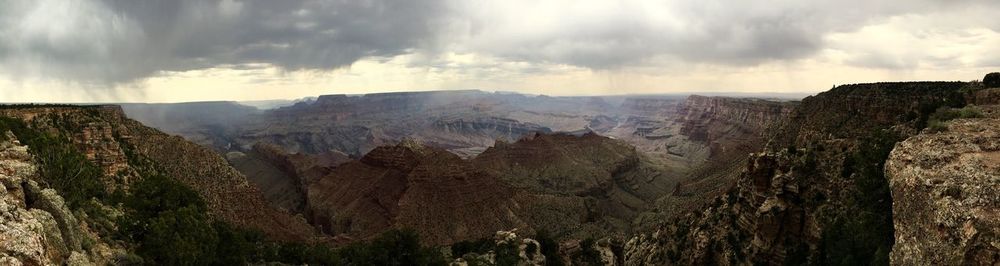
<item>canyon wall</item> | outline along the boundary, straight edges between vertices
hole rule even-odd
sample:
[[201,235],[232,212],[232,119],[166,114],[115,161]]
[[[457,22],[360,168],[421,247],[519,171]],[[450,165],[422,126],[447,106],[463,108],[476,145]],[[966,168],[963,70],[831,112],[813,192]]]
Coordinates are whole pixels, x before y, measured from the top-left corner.
[[703,207],[663,223],[658,229],[631,239],[625,246],[627,265],[698,264],[761,264],[888,263],[893,242],[892,201],[887,180],[882,172],[882,165],[895,143],[914,134],[927,123],[928,116],[940,106],[961,106],[965,104],[962,91],[968,84],[959,82],[911,82],[846,85],[805,99],[788,114],[788,119],[770,123],[776,131],[768,140],[763,152],[752,154],[738,173],[735,184]]

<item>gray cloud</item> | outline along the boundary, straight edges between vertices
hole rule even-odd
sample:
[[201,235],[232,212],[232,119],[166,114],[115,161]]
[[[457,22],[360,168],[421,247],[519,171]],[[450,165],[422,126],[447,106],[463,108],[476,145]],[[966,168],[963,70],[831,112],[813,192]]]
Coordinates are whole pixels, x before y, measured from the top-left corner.
[[[837,32],[849,32],[897,15],[959,12],[1000,10],[1000,0],[914,0],[905,2],[881,0],[778,0],[756,1],[703,0],[555,2],[551,5],[538,5],[539,1],[435,0],[171,0],[146,1],[122,0],[69,1],[57,0],[0,0],[0,71],[14,77],[37,76],[101,84],[114,84],[146,78],[162,71],[182,71],[224,65],[238,68],[245,64],[268,63],[287,70],[332,69],[347,66],[363,58],[384,57],[421,52],[431,54],[450,51],[489,55],[512,61],[567,64],[594,69],[608,69],[632,66],[656,59],[685,64],[753,65],[770,61],[795,60],[813,55],[826,47],[824,36]],[[910,66],[909,59],[861,52],[852,63],[887,68]],[[1000,19],[982,18],[983,27],[997,29]]]
[[149,1],[114,0],[99,1],[3,0],[0,4],[0,32],[7,36],[0,43],[0,61],[5,71],[18,75],[36,74],[92,82],[125,82],[150,76],[158,71],[199,69],[224,64],[269,63],[291,70],[304,69],[330,69],[349,65],[362,57],[394,56],[429,42],[436,22],[445,10],[444,4],[435,0],[335,1],[288,0],[214,1],[171,0]]
[[[830,33],[847,32],[900,15],[918,15],[987,9],[1000,12],[1000,2],[981,0],[947,1],[934,0],[892,1],[853,0],[831,1],[820,0],[816,1],[737,1],[717,0],[677,1],[620,1],[603,11],[604,16],[592,17],[573,10],[574,3],[570,2],[564,10],[555,10],[557,21],[544,21],[546,29],[536,35],[511,32],[506,35],[494,36],[493,31],[505,31],[489,13],[476,13],[465,18],[470,21],[470,33],[483,39],[480,43],[474,44],[471,50],[483,50],[515,60],[554,62],[600,69],[627,66],[656,57],[666,57],[690,63],[705,63],[731,65],[752,65],[775,60],[792,60],[810,56],[825,48],[824,37]],[[479,1],[468,5],[471,10],[487,1]],[[993,24],[1000,23],[1000,19],[987,15]]]

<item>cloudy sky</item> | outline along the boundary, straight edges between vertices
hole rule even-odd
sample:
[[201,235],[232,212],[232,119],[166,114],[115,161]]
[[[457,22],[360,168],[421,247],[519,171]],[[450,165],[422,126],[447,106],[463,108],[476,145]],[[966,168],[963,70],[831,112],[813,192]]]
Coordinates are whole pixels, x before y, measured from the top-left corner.
[[893,80],[973,80],[1000,68],[1000,1],[994,0],[610,0],[606,1],[568,0],[220,0],[0,0],[0,102],[178,101],[291,99],[322,94],[457,89],[501,90],[554,95],[715,92],[761,92],[814,93],[838,84]]

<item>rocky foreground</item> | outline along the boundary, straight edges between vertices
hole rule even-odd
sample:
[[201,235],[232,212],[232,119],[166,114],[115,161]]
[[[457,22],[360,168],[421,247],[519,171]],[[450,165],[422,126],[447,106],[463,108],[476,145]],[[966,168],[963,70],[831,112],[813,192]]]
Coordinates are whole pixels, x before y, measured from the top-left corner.
[[38,182],[37,167],[28,151],[28,147],[21,144],[10,132],[4,132],[0,142],[0,264],[7,265],[89,265],[99,262],[107,263],[113,252],[107,245],[95,246],[90,254],[81,245],[84,238],[95,238],[93,234],[86,231],[66,205],[63,198],[53,189],[41,187]]
[[931,264],[936,265],[988,265],[1000,262],[1000,106],[986,106],[981,108],[985,117],[952,120],[942,132],[925,132],[899,143],[895,148],[886,164],[886,173],[892,188],[895,241],[891,255],[891,263],[899,265]]

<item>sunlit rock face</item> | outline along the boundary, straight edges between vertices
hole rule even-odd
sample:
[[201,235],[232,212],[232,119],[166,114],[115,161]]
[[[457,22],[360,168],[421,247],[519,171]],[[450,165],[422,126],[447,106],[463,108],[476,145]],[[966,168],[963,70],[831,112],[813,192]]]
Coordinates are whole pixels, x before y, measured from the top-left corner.
[[985,106],[986,118],[959,119],[950,122],[945,132],[926,132],[899,143],[893,151],[885,170],[891,184],[893,200],[893,218],[895,226],[895,243],[891,255],[892,264],[901,265],[931,264],[938,265],[989,265],[1000,261],[1000,118],[997,106]]

